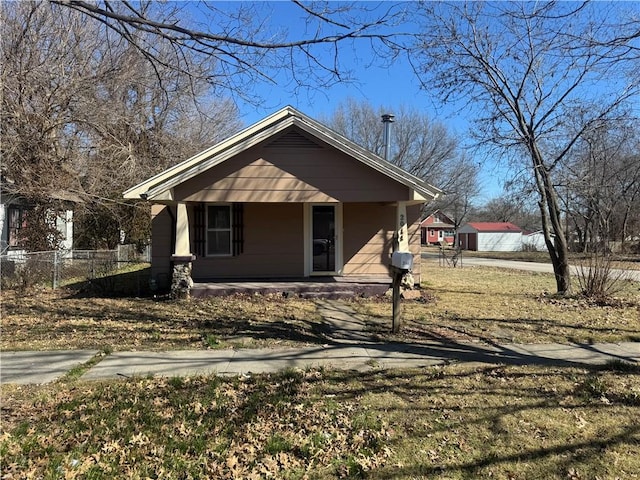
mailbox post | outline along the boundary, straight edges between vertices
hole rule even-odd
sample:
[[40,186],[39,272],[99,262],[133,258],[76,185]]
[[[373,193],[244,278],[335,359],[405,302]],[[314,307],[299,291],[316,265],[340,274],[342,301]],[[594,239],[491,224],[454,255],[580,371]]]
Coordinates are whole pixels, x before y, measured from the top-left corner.
[[413,256],[411,252],[393,251],[391,259],[392,285],[392,302],[393,306],[392,321],[392,332],[395,333],[399,332],[402,323],[401,314],[400,291],[400,286],[402,281],[402,277],[412,269],[413,265]]

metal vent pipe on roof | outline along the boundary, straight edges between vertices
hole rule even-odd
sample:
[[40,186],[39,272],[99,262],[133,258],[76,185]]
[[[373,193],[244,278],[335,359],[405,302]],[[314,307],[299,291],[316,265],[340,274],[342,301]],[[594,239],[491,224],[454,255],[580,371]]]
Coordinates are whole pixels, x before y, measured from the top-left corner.
[[384,150],[384,159],[389,160],[390,153],[391,139],[391,125],[394,121],[395,116],[392,114],[382,114],[382,121],[384,124],[383,140]]

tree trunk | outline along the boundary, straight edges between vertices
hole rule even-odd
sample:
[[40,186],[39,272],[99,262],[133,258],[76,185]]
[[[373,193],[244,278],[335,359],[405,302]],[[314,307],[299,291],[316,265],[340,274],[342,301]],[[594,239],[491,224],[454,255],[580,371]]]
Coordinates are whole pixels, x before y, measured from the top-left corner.
[[545,242],[549,252],[554,271],[556,282],[557,294],[566,295],[571,293],[571,285],[570,270],[568,260],[568,246],[561,219],[561,212],[555,188],[551,177],[551,173],[542,160],[542,156],[535,143],[531,142],[529,146],[537,188],[540,198],[538,203],[541,214],[543,231]]

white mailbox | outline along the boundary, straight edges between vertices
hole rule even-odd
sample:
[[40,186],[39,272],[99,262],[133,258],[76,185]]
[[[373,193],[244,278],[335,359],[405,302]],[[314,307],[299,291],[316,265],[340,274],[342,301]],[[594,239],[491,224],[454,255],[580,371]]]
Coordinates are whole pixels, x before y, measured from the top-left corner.
[[391,262],[392,266],[402,270],[411,270],[413,266],[413,254],[410,252],[395,251],[392,253]]

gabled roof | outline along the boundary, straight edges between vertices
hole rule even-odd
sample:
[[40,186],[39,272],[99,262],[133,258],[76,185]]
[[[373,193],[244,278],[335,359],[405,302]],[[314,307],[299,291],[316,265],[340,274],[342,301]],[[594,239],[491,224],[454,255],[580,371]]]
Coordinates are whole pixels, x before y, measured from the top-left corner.
[[443,192],[439,189],[432,186],[363,148],[322,124],[288,106],[271,115],[225,140],[154,176],[125,191],[124,198],[134,199],[143,198],[152,200],[162,195],[164,200],[172,188],[221,163],[292,126],[298,128],[411,189],[415,200],[427,201],[437,197]]
[[466,224],[479,232],[523,232],[520,228],[514,224],[510,222],[470,222]]
[[[455,228],[454,222],[446,215],[440,210],[436,210],[431,214],[424,219],[421,223],[421,227],[446,228]],[[431,218],[434,221],[430,221]]]
[[85,200],[77,193],[68,190],[58,189],[52,189],[44,190],[35,194],[26,194],[18,189],[13,180],[9,180],[2,177],[0,185],[0,203],[10,203],[14,202],[33,203],[37,203],[39,199],[49,199],[78,204],[84,203]]
[[438,221],[433,222],[429,223],[429,219],[428,217],[422,221],[420,225],[421,227],[430,228],[445,228],[452,229],[456,226],[452,223],[446,223]]

